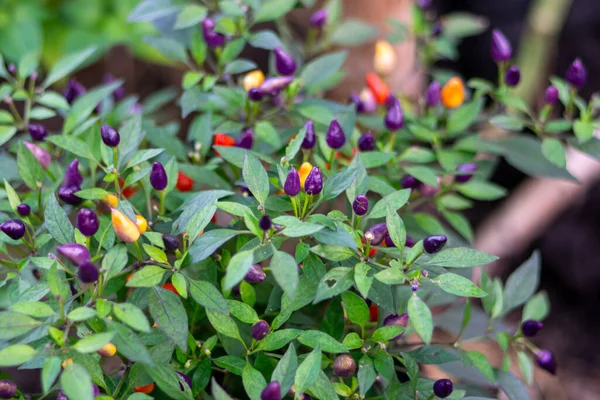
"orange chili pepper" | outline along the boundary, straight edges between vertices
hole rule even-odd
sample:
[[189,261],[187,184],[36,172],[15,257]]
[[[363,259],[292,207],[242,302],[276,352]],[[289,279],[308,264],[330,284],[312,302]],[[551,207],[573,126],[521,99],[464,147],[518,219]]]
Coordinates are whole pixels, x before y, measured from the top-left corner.
[[101,349],[96,352],[103,357],[110,357],[115,355],[117,350],[115,345],[111,343],[106,343]]
[[128,243],[132,243],[137,241],[141,235],[140,230],[136,223],[130,219],[122,212],[112,207],[111,212],[111,217],[113,228],[117,237],[122,241]]
[[390,90],[386,84],[376,73],[371,72],[366,74],[366,83],[369,89],[372,93],[376,100],[378,104],[384,104],[390,95]]
[[136,215],[136,224],[138,227],[140,231],[140,233],[143,233],[147,231],[148,224],[146,219],[142,216],[140,215]]
[[397,59],[395,51],[391,44],[389,42],[382,40],[376,41],[375,47],[374,68],[377,73],[384,75],[388,75],[393,72],[393,71],[396,66],[396,59]]
[[304,184],[310,172],[313,168],[312,164],[308,162],[304,162],[300,167],[298,171],[300,178],[300,182],[302,190],[304,188]]
[[245,75],[243,79],[243,86],[245,91],[248,92],[250,89],[259,87],[263,82],[265,78],[264,73],[260,70],[253,70]]
[[153,383],[149,383],[151,384],[140,386],[138,386],[134,388],[134,391],[140,393],[148,394],[152,393],[155,387],[155,384]]
[[464,85],[461,79],[457,77],[452,77],[443,87],[441,93],[441,100],[445,107],[450,108],[455,108],[459,107],[463,104],[465,97],[465,90]]

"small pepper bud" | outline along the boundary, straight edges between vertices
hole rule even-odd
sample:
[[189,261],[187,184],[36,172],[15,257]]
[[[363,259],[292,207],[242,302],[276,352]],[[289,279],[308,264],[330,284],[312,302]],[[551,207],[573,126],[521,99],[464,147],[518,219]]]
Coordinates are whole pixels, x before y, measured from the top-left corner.
[[303,141],[301,147],[304,149],[311,149],[315,146],[316,142],[316,136],[314,128],[314,125],[312,120],[310,120],[305,123],[304,127],[306,128],[306,133]]
[[350,377],[354,375],[356,371],[357,367],[354,358],[347,354],[342,354],[336,358],[333,364],[333,371],[336,376],[341,377]]
[[15,395],[17,391],[17,386],[13,381],[9,380],[0,380],[0,398],[5,399],[12,399]]
[[551,85],[546,89],[545,96],[545,100],[546,104],[555,104],[559,98],[559,94],[558,90],[555,86]]
[[112,127],[104,124],[101,128],[101,136],[102,140],[106,146],[111,147],[117,147],[120,142],[120,135],[118,131]]
[[567,73],[566,79],[569,84],[577,88],[581,88],[585,83],[587,79],[587,72],[583,64],[580,59],[576,59],[571,65]]
[[300,179],[300,185],[302,189],[304,189],[306,180],[313,167],[309,162],[306,162],[302,163],[298,171]]
[[384,104],[390,95],[390,92],[388,87],[382,79],[376,74],[371,72],[366,75],[366,82],[367,86],[373,95],[375,99],[378,104]]
[[544,350],[540,349],[535,351],[536,361],[539,367],[554,375],[556,374],[557,367],[555,357],[552,352],[548,350]]
[[69,260],[72,264],[76,266],[80,266],[91,261],[91,256],[88,249],[84,246],[80,244],[74,243],[70,243],[66,244],[57,246],[56,250],[64,257]]
[[134,391],[138,393],[141,393],[148,394],[152,393],[155,387],[155,383],[149,383],[151,384],[134,387]]
[[397,59],[395,51],[393,47],[389,42],[382,40],[378,40],[375,45],[374,68],[377,73],[381,75],[388,75],[392,73],[396,67]]
[[432,235],[425,238],[423,242],[423,247],[426,253],[431,254],[439,252],[445,245],[447,241],[447,237],[444,235]]
[[31,138],[35,141],[40,141],[44,140],[48,133],[46,127],[40,124],[30,124],[28,128]]
[[364,234],[364,238],[368,241],[373,245],[378,245],[384,240],[385,236],[388,232],[387,226],[385,222],[384,222],[371,226]]
[[491,50],[491,55],[492,59],[496,62],[500,62],[507,61],[511,58],[512,54],[512,49],[510,43],[500,30],[494,29],[492,33]]
[[235,147],[238,147],[246,149],[251,149],[253,144],[253,133],[251,129],[247,129],[237,138]]
[[87,208],[83,208],[78,212],[77,221],[77,226],[80,231],[84,236],[89,237],[93,236],[97,232],[99,228],[99,222],[98,218],[96,214],[93,210]]
[[163,166],[160,162],[154,162],[150,174],[150,182],[154,189],[160,191],[164,190],[168,184],[168,180],[166,172]]
[[20,203],[16,208],[17,213],[21,216],[24,217],[25,217],[29,216],[31,212],[31,208],[28,204],[24,203]]
[[355,199],[352,206],[353,206],[353,210],[356,215],[360,216],[364,215],[368,212],[369,206],[368,198],[364,195],[360,193]]
[[288,173],[284,185],[284,192],[289,196],[293,197],[299,194],[301,187],[300,177],[296,169],[292,167]]
[[107,343],[99,350],[97,352],[99,355],[106,358],[111,357],[115,355],[117,350],[115,345],[111,343]]
[[63,92],[63,95],[69,104],[71,104],[79,97],[86,93],[86,88],[74,79],[69,79],[68,83]]
[[176,186],[177,190],[181,192],[187,192],[193,190],[194,180],[185,174],[183,172],[179,171]]
[[518,85],[521,76],[519,68],[516,66],[512,66],[507,69],[505,76],[505,80],[507,85],[511,87],[514,87]]
[[140,231],[140,233],[143,233],[147,231],[148,224],[146,219],[141,215],[137,215],[136,213],[136,220],[135,222],[137,226]]
[[74,193],[78,192],[80,189],[79,185],[72,184],[68,184],[60,187],[58,191],[58,197],[64,202],[71,205],[79,205],[83,200]]
[[26,229],[25,224],[21,221],[17,219],[7,220],[0,223],[0,230],[6,234],[9,237],[14,240],[18,240],[22,238],[25,234]]
[[[190,389],[191,389],[192,385],[192,382],[190,378],[186,375],[180,372],[176,372],[179,377],[185,382]],[[179,386],[181,391],[185,391],[185,389],[181,382],[180,381]]]
[[91,262],[87,262],[80,266],[78,270],[78,276],[80,280],[84,283],[93,283],[97,281],[99,276],[99,272],[97,267],[93,264]]
[[375,148],[376,143],[372,133],[368,132],[360,136],[357,142],[359,149],[364,152],[369,151],[373,151]]
[[540,322],[535,320],[525,320],[521,325],[521,330],[524,336],[529,337],[534,337],[543,327],[543,323]]
[[272,223],[270,217],[266,214],[262,216],[259,221],[258,224],[261,230],[266,231],[267,231],[272,227]]
[[275,64],[277,72],[281,75],[293,75],[296,69],[296,64],[292,56],[287,53],[280,47],[275,47],[273,51],[275,56]]
[[127,243],[131,243],[135,242],[139,239],[140,235],[140,228],[130,219],[122,212],[115,208],[111,208],[111,217],[113,228],[117,237],[122,241]]
[[451,380],[447,379],[440,379],[436,381],[435,381],[433,385],[433,390],[435,395],[440,398],[446,398],[450,396],[453,391],[453,384]]
[[458,170],[457,168],[458,173],[455,178],[456,183],[463,183],[468,182],[473,176],[473,171],[474,173],[477,169],[477,165],[473,163],[468,163],[470,164],[464,164],[458,167]]
[[391,131],[395,131],[399,130],[403,127],[404,123],[403,113],[399,101],[395,97],[391,96],[386,103],[387,105],[389,101],[389,107],[386,113],[384,120],[385,126]]
[[274,97],[278,95],[281,91],[291,83],[295,79],[291,76],[282,76],[280,77],[276,77],[268,78],[263,82],[259,88],[260,92],[264,95]]
[[415,283],[416,284],[412,284],[411,286],[411,290],[414,292],[418,291],[419,287],[419,285]]
[[259,341],[265,338],[269,331],[269,325],[266,321],[262,320],[259,321],[253,324],[252,329],[252,336],[255,340]]
[[310,25],[318,29],[320,29],[324,27],[327,23],[328,15],[328,11],[324,8],[317,11],[311,15],[310,20]]
[[259,87],[264,81],[265,77],[262,71],[257,69],[250,72],[245,75],[243,79],[243,86],[245,91],[247,92],[251,90]]
[[401,180],[401,186],[406,189],[415,189],[419,187],[420,183],[416,178],[410,175],[405,175]]
[[452,77],[443,87],[441,93],[441,97],[443,105],[448,108],[455,108],[459,107],[463,104],[465,96],[465,92],[464,85],[461,79],[457,77]]
[[425,99],[427,107],[434,107],[438,105],[440,101],[441,93],[441,87],[438,81],[433,81],[429,86],[427,90]]
[[333,149],[340,149],[344,145],[346,140],[344,131],[338,122],[337,119],[333,119],[330,124],[328,130],[326,137],[326,141],[329,146]]
[[24,144],[31,153],[32,153],[43,169],[47,169],[51,162],[51,157],[50,153],[36,145],[32,143],[24,141]]
[[248,97],[251,101],[256,102],[258,102],[262,100],[263,96],[263,94],[259,88],[250,88],[252,89],[248,90]]
[[322,191],[323,185],[322,175],[320,170],[318,167],[314,167],[307,176],[304,187],[306,195],[318,195]]
[[273,381],[268,383],[261,393],[261,395],[260,399],[263,400],[280,400],[281,398],[281,388],[279,382],[275,381]]
[[[383,326],[401,326],[405,328],[407,327],[409,318],[408,313],[397,315],[399,314],[392,314],[386,317],[383,322]],[[399,340],[404,334],[404,330],[402,333],[395,337],[390,340]]]
[[162,237],[163,243],[166,251],[169,252],[173,252],[178,249],[180,245],[179,240],[177,236],[167,234],[163,234]]
[[253,264],[249,270],[248,271],[244,278],[244,280],[250,283],[259,283],[264,281],[266,277],[266,275],[262,267],[258,264]]

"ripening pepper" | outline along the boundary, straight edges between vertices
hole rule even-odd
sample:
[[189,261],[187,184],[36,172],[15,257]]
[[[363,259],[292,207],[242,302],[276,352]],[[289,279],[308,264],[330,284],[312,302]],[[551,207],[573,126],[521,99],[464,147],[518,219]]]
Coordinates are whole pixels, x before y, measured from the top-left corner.
[[250,101],[257,102],[261,101],[263,98],[263,94],[259,88],[251,88],[247,93]]
[[118,198],[114,195],[109,193],[101,200],[110,207],[114,208],[118,206]]
[[179,293],[175,287],[172,283],[166,283],[161,287],[164,289],[170,291],[175,294],[179,296]]
[[376,144],[375,139],[372,134],[373,133],[367,132],[360,136],[357,142],[359,149],[364,152],[367,151],[373,151],[375,148]]
[[73,265],[80,266],[91,261],[91,256],[89,250],[84,246],[80,244],[74,243],[67,243],[56,247],[57,252],[69,260]]
[[185,174],[183,172],[179,171],[176,186],[177,190],[181,192],[187,192],[193,190],[194,180]]
[[[230,136],[223,133],[218,133],[214,135],[213,141],[213,145],[216,146],[226,146],[228,147],[235,146],[235,139]],[[215,152],[218,156],[220,156],[219,152],[216,149]]]
[[384,119],[384,123],[387,128],[391,131],[395,131],[399,130],[403,127],[404,123],[404,119],[402,109],[400,103],[394,96],[390,96],[387,101],[388,109],[385,115]]
[[463,183],[467,182],[473,177],[473,173],[477,170],[477,165],[473,163],[467,163],[469,164],[464,164],[459,166],[457,169],[457,174],[455,177],[455,181],[458,183]]
[[507,70],[505,76],[505,81],[508,86],[513,87],[517,86],[520,80],[521,76],[520,69],[516,66],[510,66]]
[[31,153],[32,153],[43,169],[47,169],[52,161],[50,153],[36,145],[32,143],[24,141],[24,144]]
[[147,231],[148,224],[146,218],[141,215],[136,214],[136,220],[135,222],[141,234]]
[[390,91],[388,87],[385,83],[377,74],[371,72],[366,74],[366,82],[367,86],[373,95],[375,99],[378,104],[384,104],[390,95]]
[[381,75],[388,75],[392,73],[396,67],[397,59],[395,51],[392,45],[388,42],[383,40],[378,40],[375,45],[374,68],[377,73]]
[[523,334],[523,336],[530,337],[534,337],[543,327],[543,323],[535,320],[525,320],[521,325],[521,331]]
[[263,82],[259,88],[260,92],[265,96],[269,96],[274,97],[276,96],[295,79],[293,76],[282,76],[280,77],[274,77],[268,78]]
[[115,345],[111,343],[107,343],[99,350],[97,352],[100,356],[105,357],[111,357],[115,355],[117,350]]
[[304,189],[306,180],[308,176],[313,168],[312,164],[308,162],[304,162],[300,167],[298,171],[298,173],[300,177],[300,185],[302,189]]
[[464,85],[461,79],[457,77],[452,77],[443,87],[441,93],[441,97],[443,105],[448,108],[455,108],[459,107],[463,104],[465,97],[465,90]]
[[385,236],[388,232],[387,226],[385,222],[383,222],[374,225],[367,230],[364,234],[364,238],[368,241],[373,245],[379,245],[385,238]]
[[155,384],[153,383],[149,383],[151,384],[134,387],[134,391],[138,393],[141,393],[148,394],[152,393],[155,387]]
[[136,223],[130,219],[122,212],[115,208],[111,208],[111,216],[113,228],[117,237],[122,241],[127,243],[131,243],[136,242],[139,238],[141,234],[140,229]]
[[429,86],[426,93],[425,100],[427,106],[430,107],[434,107],[438,105],[440,101],[441,91],[441,86],[438,81],[433,81]]
[[554,375],[556,374],[557,365],[556,360],[554,354],[550,351],[540,349],[535,351],[535,355],[536,361],[539,367]]
[[[404,313],[404,314],[397,315],[399,314],[392,314],[388,316],[384,319],[383,324],[385,326],[401,326],[405,328],[407,327],[409,318],[408,314]],[[390,340],[398,340],[403,336],[404,332],[402,332],[402,333],[395,337]]]
[[12,399],[15,395],[17,391],[17,384],[10,380],[0,380],[0,398],[3,399]]
[[266,275],[263,269],[260,265],[261,264],[252,264],[251,268],[249,269],[244,278],[244,280],[250,283],[259,283],[264,281],[266,277]]
[[235,146],[238,147],[246,149],[251,149],[253,144],[253,133],[252,129],[247,129],[237,138]]
[[[179,380],[183,380],[191,390],[192,387],[192,382],[190,378],[186,375],[180,372],[177,372],[176,370],[176,374],[182,379]],[[179,383],[179,387],[181,391],[185,391],[185,389],[181,382]]]
[[78,159],[74,159],[70,164],[65,172],[63,183],[66,185],[75,185],[80,186],[83,182],[83,177],[79,170],[79,164]]
[[559,94],[558,90],[555,86],[551,85],[546,90],[544,99],[546,104],[555,104],[559,98]]
[[323,8],[323,9],[318,10],[310,16],[310,25],[318,29],[320,29],[324,27],[327,23],[328,16],[328,12],[327,9]]
[[243,79],[243,86],[245,91],[247,92],[251,89],[259,88],[265,79],[265,77],[262,71],[257,69],[250,72],[245,75]]
[[87,262],[79,266],[78,271],[78,276],[83,283],[93,283],[97,281],[99,276],[99,270],[92,262]]
[[369,206],[368,198],[364,195],[360,193],[355,199],[352,205],[354,213],[359,216],[365,215],[367,213]]
[[333,364],[333,371],[336,376],[343,377],[350,377],[354,375],[357,368],[356,363],[353,357],[347,354],[342,354],[336,358]]
[[266,231],[268,231],[272,226],[272,222],[270,218],[267,214],[266,214],[262,216],[259,221],[258,224],[261,230]]
[[169,252],[173,252],[178,249],[180,245],[178,237],[173,235],[167,234],[163,234],[162,237],[163,243],[166,251]]
[[63,92],[63,95],[69,104],[71,104],[79,97],[86,93],[86,88],[74,79],[69,79],[68,83]]

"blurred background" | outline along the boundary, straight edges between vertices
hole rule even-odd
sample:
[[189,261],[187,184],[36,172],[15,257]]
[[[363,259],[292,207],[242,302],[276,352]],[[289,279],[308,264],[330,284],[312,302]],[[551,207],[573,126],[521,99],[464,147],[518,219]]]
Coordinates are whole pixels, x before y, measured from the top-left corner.
[[[600,336],[600,321],[596,307],[600,302],[600,267],[596,266],[600,255],[600,188],[597,182],[600,177],[600,163],[573,151],[569,156],[568,168],[581,182],[577,184],[548,179],[530,178],[501,161],[493,180],[510,190],[510,195],[503,201],[479,203],[468,215],[476,230],[475,247],[502,257],[500,261],[489,268],[490,275],[506,277],[536,249],[540,249],[543,262],[541,284],[550,297],[552,309],[544,329],[535,340],[540,347],[553,349],[559,361],[558,379],[542,373],[537,375],[533,399],[600,399],[600,354],[596,341]],[[159,89],[180,85],[184,70],[167,64],[164,57],[145,42],[142,37],[153,33],[155,28],[149,23],[127,23],[128,18],[140,0],[0,0],[0,52],[7,61],[16,60],[33,50],[40,50],[44,66],[52,65],[62,55],[94,45],[100,49],[94,62],[79,73],[76,78],[85,86],[98,85],[107,72],[125,81],[125,90],[144,98]],[[481,16],[488,29],[483,34],[468,38],[458,47],[459,57],[456,61],[443,61],[439,65],[452,68],[465,78],[481,77],[495,82],[498,71],[488,54],[492,28],[501,29],[517,51],[517,65],[524,71],[520,90],[532,105],[539,104],[551,75],[564,76],[573,59],[581,58],[588,71],[588,82],[580,93],[587,99],[600,87],[600,5],[597,0],[434,0],[429,11],[441,17],[452,12],[466,12]],[[342,0],[344,17],[356,17],[378,27],[382,38],[389,28],[384,21],[391,17],[410,25],[412,0]],[[414,54],[415,45],[409,38],[395,46],[400,64],[389,80],[393,88],[409,97],[421,94],[427,79]],[[351,48],[345,82],[331,97],[344,100],[351,91],[361,91],[364,76],[372,67],[374,48],[372,43]],[[301,33],[305,27],[311,11],[297,10],[289,18],[290,25]],[[247,49],[245,56],[265,67],[268,62],[266,51]],[[179,110],[175,107],[160,111],[170,118],[179,118]],[[49,130],[59,130],[59,120],[50,122]],[[188,121],[182,121],[181,131],[186,132]]]

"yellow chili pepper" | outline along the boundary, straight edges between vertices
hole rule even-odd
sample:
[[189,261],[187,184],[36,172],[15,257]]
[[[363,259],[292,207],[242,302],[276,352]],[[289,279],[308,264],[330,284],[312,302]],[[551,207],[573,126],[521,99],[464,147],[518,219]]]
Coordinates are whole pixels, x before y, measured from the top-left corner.
[[123,213],[115,208],[111,208],[111,216],[113,228],[115,232],[117,237],[123,242],[132,243],[137,241],[141,235],[140,230],[136,224]]
[[397,61],[395,50],[389,42],[382,40],[376,41],[375,47],[374,68],[377,73],[381,75],[388,75],[393,72],[394,68],[396,67]]
[[111,194],[108,194],[101,200],[105,203],[111,207],[117,207],[118,203],[118,199],[115,195]]
[[111,343],[106,343],[101,349],[96,352],[103,357],[110,357],[115,355],[117,350],[115,345]]
[[263,82],[265,78],[263,72],[260,70],[253,70],[245,75],[243,79],[243,87],[246,92],[253,88],[259,87]]
[[304,162],[300,167],[298,171],[300,178],[300,180],[301,188],[304,189],[304,185],[307,178],[309,174],[313,167],[309,162]]
[[68,365],[72,365],[73,363],[73,362],[72,358],[67,358],[67,359],[62,361],[61,365],[63,369],[67,367]]
[[464,85],[462,81],[459,77],[453,77],[446,83],[442,89],[441,94],[442,103],[448,108],[455,108],[459,107],[463,104],[465,96],[465,90]]
[[140,233],[143,233],[147,231],[148,224],[146,219],[142,216],[140,215],[136,215],[136,224],[138,227],[140,231]]

